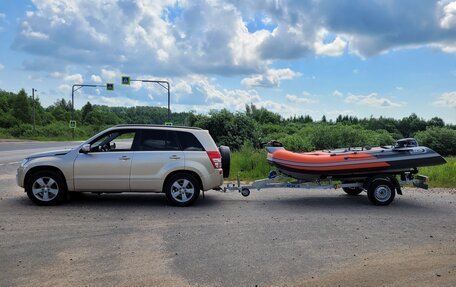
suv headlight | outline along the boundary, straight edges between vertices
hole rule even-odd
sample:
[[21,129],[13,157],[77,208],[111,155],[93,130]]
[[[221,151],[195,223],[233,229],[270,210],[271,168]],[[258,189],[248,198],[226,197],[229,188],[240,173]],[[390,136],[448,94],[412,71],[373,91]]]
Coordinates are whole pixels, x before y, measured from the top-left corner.
[[30,158],[27,158],[23,159],[20,166],[23,167],[31,160]]

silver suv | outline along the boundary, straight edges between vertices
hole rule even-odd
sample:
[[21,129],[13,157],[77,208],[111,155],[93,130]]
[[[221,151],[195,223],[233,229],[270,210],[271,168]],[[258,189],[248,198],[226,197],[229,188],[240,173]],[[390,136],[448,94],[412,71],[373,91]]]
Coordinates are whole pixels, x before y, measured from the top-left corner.
[[101,132],[73,149],[64,150],[34,154],[24,159],[17,171],[17,182],[20,187],[24,187],[25,191],[30,199],[38,205],[50,205],[59,203],[68,198],[70,192],[94,192],[98,193],[121,192],[162,192],[166,194],[168,203],[178,206],[189,206],[198,198],[201,190],[218,189],[223,183],[223,177],[229,177],[230,152],[228,147],[217,147],[209,132],[198,128],[145,125],[119,125]]

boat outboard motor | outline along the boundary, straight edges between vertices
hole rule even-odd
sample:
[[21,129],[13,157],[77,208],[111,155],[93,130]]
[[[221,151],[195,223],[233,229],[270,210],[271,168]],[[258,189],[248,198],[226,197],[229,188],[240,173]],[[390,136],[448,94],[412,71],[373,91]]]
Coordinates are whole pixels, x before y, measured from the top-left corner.
[[283,144],[280,142],[276,140],[272,140],[267,143],[266,144],[267,147],[283,147]]
[[394,146],[394,149],[406,148],[411,147],[417,147],[419,146],[418,141],[414,138],[403,138],[405,139],[401,139],[397,140]]

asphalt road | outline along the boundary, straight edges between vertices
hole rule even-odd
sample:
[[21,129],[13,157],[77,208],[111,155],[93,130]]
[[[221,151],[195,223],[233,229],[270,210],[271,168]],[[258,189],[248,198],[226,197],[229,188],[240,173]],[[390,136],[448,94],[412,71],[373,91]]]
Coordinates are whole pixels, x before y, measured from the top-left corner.
[[200,198],[194,206],[187,208],[168,207],[162,194],[141,194],[85,195],[66,204],[54,207],[36,207],[15,184],[15,173],[18,163],[9,163],[4,157],[9,155],[17,161],[31,150],[59,148],[45,144],[16,145],[10,150],[0,144],[0,196],[0,286],[291,286],[456,286],[456,191],[439,189],[424,191],[407,189],[388,207],[377,207],[370,204],[365,195],[351,197],[338,190],[263,190],[245,198],[236,193],[207,192],[205,198]]
[[60,149],[70,148],[75,146],[79,144],[79,142],[46,142],[24,141],[4,141],[0,140],[0,166],[12,164],[16,164],[21,162],[23,158],[30,154],[41,152],[50,151]]

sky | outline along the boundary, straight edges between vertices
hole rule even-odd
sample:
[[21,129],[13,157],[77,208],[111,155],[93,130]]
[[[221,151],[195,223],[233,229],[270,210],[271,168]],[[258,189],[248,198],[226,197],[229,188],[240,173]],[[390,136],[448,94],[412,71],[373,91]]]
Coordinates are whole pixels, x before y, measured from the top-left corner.
[[102,88],[83,88],[75,93],[75,106],[80,107],[87,102],[111,106],[166,106],[167,91],[155,84],[134,82],[129,86],[121,86],[121,75],[129,76],[133,79],[151,79],[166,80],[171,83],[171,107],[173,111],[194,111],[204,114],[213,109],[245,110],[245,105],[252,103],[287,117],[295,115],[310,115],[315,119],[336,117],[340,114],[361,117],[379,116],[399,118],[415,113],[427,120],[437,115],[449,123],[456,123],[456,1],[414,0],[310,0],[232,1],[204,0],[164,1],[132,0],[0,0],[0,89],[15,92],[23,88],[30,94],[33,87],[43,105],[48,106],[60,98],[71,99],[71,86],[78,83],[104,85],[108,82],[116,84],[113,92]]

